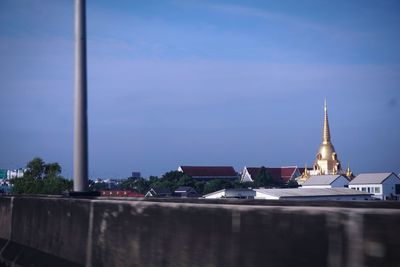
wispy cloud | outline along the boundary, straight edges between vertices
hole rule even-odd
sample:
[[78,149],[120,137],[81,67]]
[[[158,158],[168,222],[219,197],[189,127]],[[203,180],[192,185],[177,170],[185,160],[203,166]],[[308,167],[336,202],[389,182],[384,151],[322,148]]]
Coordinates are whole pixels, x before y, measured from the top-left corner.
[[309,18],[273,11],[263,8],[255,8],[244,5],[230,4],[218,4],[206,2],[205,3],[197,2],[192,2],[192,4],[203,6],[209,10],[222,13],[226,15],[233,15],[237,16],[257,18],[283,25],[296,29],[313,31],[317,33],[323,34],[331,38],[352,38],[350,39],[371,37],[371,34],[364,32],[354,31],[344,28],[339,27],[334,25],[315,21]]

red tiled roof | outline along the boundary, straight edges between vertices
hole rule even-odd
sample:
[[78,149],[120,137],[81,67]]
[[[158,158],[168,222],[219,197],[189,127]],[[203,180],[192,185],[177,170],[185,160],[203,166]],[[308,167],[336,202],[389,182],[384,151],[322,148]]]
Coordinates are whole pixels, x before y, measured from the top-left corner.
[[261,168],[259,167],[246,167],[247,170],[253,180],[254,180],[254,179],[258,174]]
[[101,190],[100,192],[101,196],[105,196],[120,197],[144,197],[144,195],[139,193],[127,190]]
[[[282,167],[278,168],[266,168],[267,172],[269,172],[274,180],[277,181],[282,181],[286,183],[289,181],[295,171],[296,171],[297,167]],[[258,174],[261,168],[262,167],[247,167],[247,170],[251,176],[252,179],[255,180],[254,179]]]
[[184,173],[190,176],[195,177],[227,177],[232,176],[232,177],[237,175],[233,167],[231,166],[180,166]]

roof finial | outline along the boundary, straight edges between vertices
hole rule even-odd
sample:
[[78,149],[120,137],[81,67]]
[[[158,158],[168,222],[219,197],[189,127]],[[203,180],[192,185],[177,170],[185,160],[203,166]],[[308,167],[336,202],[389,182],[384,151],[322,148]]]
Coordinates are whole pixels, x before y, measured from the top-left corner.
[[330,143],[330,132],[328,119],[327,106],[327,102],[325,97],[324,106],[324,119],[323,136],[323,143],[325,144]]
[[305,166],[304,170],[303,175],[305,178],[309,178],[309,174],[308,170],[307,165],[305,162]]
[[350,179],[352,179],[354,177],[352,171],[351,171],[349,162],[348,161],[348,166],[346,172],[346,176]]

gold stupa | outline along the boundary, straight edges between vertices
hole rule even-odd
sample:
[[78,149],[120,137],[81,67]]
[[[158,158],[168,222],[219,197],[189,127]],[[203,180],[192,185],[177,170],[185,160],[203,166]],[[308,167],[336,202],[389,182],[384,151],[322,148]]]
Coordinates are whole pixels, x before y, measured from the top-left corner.
[[325,98],[324,109],[324,114],[323,137],[323,141],[316,156],[316,159],[314,163],[314,171],[318,174],[322,175],[335,174],[339,174],[341,171],[341,167],[340,162],[337,157],[333,144],[331,142],[330,130],[329,125],[327,107],[326,99]]

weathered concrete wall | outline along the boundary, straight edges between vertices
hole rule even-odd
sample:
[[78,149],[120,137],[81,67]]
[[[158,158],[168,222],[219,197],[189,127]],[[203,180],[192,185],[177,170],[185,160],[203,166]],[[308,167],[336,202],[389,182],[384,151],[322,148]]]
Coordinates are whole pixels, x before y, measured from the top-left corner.
[[400,212],[398,204],[353,203],[340,205],[358,207],[354,208],[324,206],[320,203],[283,202],[278,206],[279,202],[201,201],[170,202],[160,201],[126,201],[107,199],[81,199],[34,197],[0,197],[0,266],[97,266],[277,266],[400,266],[400,233],[397,229],[400,225]]

